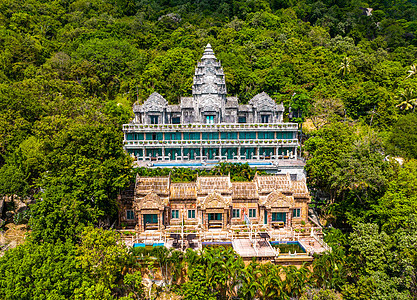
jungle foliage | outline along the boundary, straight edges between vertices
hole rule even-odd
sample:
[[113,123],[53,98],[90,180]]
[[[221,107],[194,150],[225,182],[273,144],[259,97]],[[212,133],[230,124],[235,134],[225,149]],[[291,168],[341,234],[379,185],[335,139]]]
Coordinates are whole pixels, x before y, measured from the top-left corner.
[[[415,1],[359,1],[203,0],[199,1],[181,0],[58,0],[5,0],[0,2],[0,195],[27,197],[38,200],[31,208],[29,225],[32,230],[25,244],[7,252],[0,260],[0,299],[137,299],[145,296],[141,275],[159,268],[172,288],[188,299],[208,298],[279,299],[417,299],[416,209],[417,169],[416,107],[417,83],[417,10]],[[138,264],[138,253],[127,253],[113,232],[84,228],[102,227],[113,222],[117,214],[116,197],[139,174],[145,176],[172,175],[173,181],[194,181],[198,173],[187,170],[133,170],[131,158],[122,150],[123,134],[120,126],[131,119],[133,102],[141,103],[155,90],[172,103],[178,103],[180,96],[190,96],[195,65],[207,43],[211,44],[225,71],[228,93],[244,103],[263,90],[293,113],[284,118],[304,124],[302,152],[307,161],[308,183],[313,195],[313,203],[325,224],[342,229],[329,231],[327,238],[334,251],[315,259],[313,272],[252,264],[244,268],[234,253],[208,251],[179,258],[180,254],[158,253],[143,256],[144,265]],[[230,173],[233,181],[251,180],[255,172],[246,166],[222,165],[205,175]],[[164,268],[173,254],[183,264],[181,268]],[[192,280],[182,284],[174,280],[184,274],[177,270],[184,270]],[[188,265],[189,259],[195,259],[195,265]]]

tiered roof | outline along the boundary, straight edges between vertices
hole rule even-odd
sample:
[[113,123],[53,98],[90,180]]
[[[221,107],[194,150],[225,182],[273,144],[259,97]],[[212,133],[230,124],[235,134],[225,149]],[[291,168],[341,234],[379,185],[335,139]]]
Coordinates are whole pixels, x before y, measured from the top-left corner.
[[198,177],[196,182],[178,183],[170,183],[170,176],[160,177],[137,177],[135,193],[136,199],[150,207],[154,207],[151,202],[156,202],[158,208],[162,205],[167,205],[169,200],[196,200],[201,206],[205,206],[213,201],[219,205],[229,205],[234,200],[259,200],[261,205],[269,207],[288,207],[294,204],[295,199],[311,200],[305,180],[299,181],[292,181],[290,175],[285,175],[256,175],[252,182],[231,182],[230,176],[210,176]]
[[150,193],[151,192],[153,192],[157,194],[164,194],[168,195],[169,194],[169,190],[170,180],[169,176],[159,177],[143,177],[137,176],[136,181],[136,194],[139,195],[146,195]]
[[259,199],[258,190],[255,182],[251,181],[253,182],[233,182],[232,185],[232,198],[238,200],[243,200],[248,199],[246,200],[255,199]]
[[280,190],[284,192],[291,192],[292,188],[291,179],[289,175],[290,174],[283,175],[280,174],[276,175],[266,175],[258,176],[254,179],[257,183],[259,191],[259,192],[264,193],[269,193],[275,190]]
[[198,194],[208,194],[214,192],[225,194],[231,193],[231,191],[232,185],[230,180],[230,176],[209,176],[207,177],[198,177],[197,180],[197,190]]
[[172,183],[170,187],[170,199],[175,200],[179,200],[196,199],[197,195],[196,188],[196,183],[194,182],[190,182],[188,183]]

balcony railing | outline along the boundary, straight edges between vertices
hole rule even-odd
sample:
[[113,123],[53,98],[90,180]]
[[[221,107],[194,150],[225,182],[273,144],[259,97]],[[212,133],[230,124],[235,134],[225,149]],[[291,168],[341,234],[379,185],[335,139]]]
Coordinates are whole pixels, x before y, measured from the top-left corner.
[[298,123],[246,123],[242,124],[238,123],[231,123],[229,124],[124,124],[122,129],[126,132],[149,131],[175,131],[179,130],[196,131],[206,130],[207,131],[214,130],[221,131],[226,129],[243,130],[256,130],[260,129],[265,130],[275,130],[279,129],[284,131],[298,129]]
[[226,146],[253,146],[251,147],[260,146],[298,146],[298,139],[278,139],[262,140],[256,139],[258,140],[124,140],[124,144],[126,148],[130,148],[140,146],[151,146],[168,147],[172,147],[184,145],[189,146],[217,145]]

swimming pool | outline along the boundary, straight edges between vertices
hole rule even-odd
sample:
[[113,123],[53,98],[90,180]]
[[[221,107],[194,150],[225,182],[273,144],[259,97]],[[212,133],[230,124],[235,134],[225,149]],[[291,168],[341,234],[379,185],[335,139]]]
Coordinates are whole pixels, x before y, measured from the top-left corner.
[[[154,168],[155,167],[200,167],[208,165],[216,164],[220,163],[217,161],[208,161],[204,163],[206,164],[200,163],[192,163],[182,162],[176,163],[172,162],[162,163],[153,163]],[[272,165],[272,163],[270,162],[248,162],[247,164],[250,166],[259,166]],[[247,162],[236,162],[236,164],[244,164]]]
[[287,252],[294,253],[306,253],[306,251],[304,247],[297,241],[279,242],[281,241],[271,241],[270,243],[272,247],[277,248],[280,250],[280,253],[285,254],[289,253]]
[[164,243],[155,243],[151,244],[139,243],[134,243],[133,246],[134,248],[139,247],[143,247],[147,248],[152,247],[164,246]]
[[202,242],[202,246],[203,248],[212,247],[221,247],[228,248],[233,247],[231,242]]
[[179,167],[196,166],[202,166],[202,164],[200,163],[154,163],[153,166],[158,167]]

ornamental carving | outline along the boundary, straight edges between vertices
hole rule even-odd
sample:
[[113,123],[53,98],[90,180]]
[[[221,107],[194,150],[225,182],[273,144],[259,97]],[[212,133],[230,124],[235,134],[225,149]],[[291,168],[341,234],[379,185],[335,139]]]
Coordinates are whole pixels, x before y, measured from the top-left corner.
[[217,192],[213,192],[203,199],[199,204],[199,205],[203,211],[204,210],[208,208],[215,208],[226,209],[229,207],[230,203],[223,197],[218,193]]
[[199,103],[202,111],[219,111],[221,105],[221,101],[218,97],[210,96],[205,96],[204,98],[203,96]]
[[159,93],[155,92],[151,94],[145,102],[144,101],[143,107],[145,111],[152,111],[161,112],[168,104],[167,100],[161,95]]
[[275,208],[289,208],[293,207],[295,202],[293,197],[284,195],[282,192],[278,191],[273,191],[266,197],[264,201],[260,204],[264,206],[268,209]]
[[136,198],[134,204],[135,211],[136,210],[144,210],[142,209],[151,210],[162,210],[164,209],[164,205],[163,201],[156,193],[152,192],[149,192],[145,197],[141,198]]
[[276,111],[277,109],[277,105],[273,99],[267,94],[265,92],[261,92],[263,93],[258,94],[252,98],[249,102],[249,104],[256,108],[259,111]]

